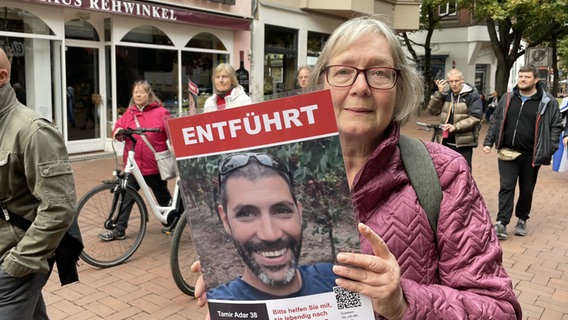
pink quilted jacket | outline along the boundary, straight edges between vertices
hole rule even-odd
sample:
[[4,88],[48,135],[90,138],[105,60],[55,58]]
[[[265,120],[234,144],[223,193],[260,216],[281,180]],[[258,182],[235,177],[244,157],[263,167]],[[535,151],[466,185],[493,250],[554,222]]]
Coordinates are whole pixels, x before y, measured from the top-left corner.
[[[170,117],[169,111],[157,102],[147,105],[142,112],[134,105],[130,106],[125,112],[117,121],[113,130],[113,135],[120,128],[137,128],[135,117],[137,118],[142,128],[161,128],[160,132],[147,132],[146,136],[149,142],[157,152],[167,150],[167,138],[166,119]],[[135,149],[135,159],[141,171],[143,176],[159,174],[159,170],[153,153],[148,147],[142,138],[135,136],[137,143]],[[123,158],[126,164],[127,155],[132,143],[129,139],[125,143]]]
[[[438,144],[427,143],[427,149],[434,159],[434,164],[440,180],[443,196],[438,224],[436,244],[425,212],[419,204],[416,195],[402,166],[398,145],[399,125],[393,124],[385,140],[379,145],[355,179],[352,192],[355,209],[358,219],[369,226],[383,238],[400,265],[402,277],[401,283],[409,307],[403,319],[522,319],[521,307],[512,289],[512,282],[502,266],[502,250],[496,237],[486,205],[470,173],[467,162],[457,153]],[[362,252],[373,254],[369,243],[362,239]]]

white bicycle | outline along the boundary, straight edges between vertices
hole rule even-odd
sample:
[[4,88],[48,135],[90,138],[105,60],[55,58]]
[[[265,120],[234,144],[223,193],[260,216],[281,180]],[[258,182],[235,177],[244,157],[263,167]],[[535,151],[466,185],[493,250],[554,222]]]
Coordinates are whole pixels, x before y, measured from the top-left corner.
[[[155,132],[160,129],[138,128],[134,129],[128,128],[121,131],[123,137],[132,141],[132,145],[128,153],[128,158],[123,173],[119,168],[113,171],[113,179],[104,181],[99,185],[88,191],[80,200],[78,204],[78,222],[83,240],[84,248],[80,256],[85,262],[93,266],[103,268],[115,266],[124,262],[134,254],[139,247],[144,237],[148,220],[148,210],[142,197],[137,190],[127,185],[128,177],[132,174],[137,182],[149,205],[151,211],[167,230],[173,231],[170,258],[171,271],[175,282],[181,291],[189,295],[194,295],[194,284],[198,276],[190,271],[191,263],[197,259],[181,198],[179,186],[179,177],[176,181],[172,202],[169,206],[159,206],[144,179],[134,157],[135,153],[134,148],[137,142],[133,135],[141,135],[147,132]],[[121,240],[103,241],[98,236],[101,231],[114,229],[117,225],[123,206],[131,206],[125,238]]]

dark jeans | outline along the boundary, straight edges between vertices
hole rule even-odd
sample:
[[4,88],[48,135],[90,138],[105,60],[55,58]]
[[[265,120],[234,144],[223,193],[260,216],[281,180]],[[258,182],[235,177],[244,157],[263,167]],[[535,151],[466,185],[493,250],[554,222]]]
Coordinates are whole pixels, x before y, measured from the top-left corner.
[[0,319],[45,320],[49,320],[46,310],[46,306],[42,294],[42,289],[45,285],[49,277],[50,273],[32,273],[21,278],[15,278],[0,269]]
[[472,163],[473,147],[460,147],[458,149],[455,145],[451,145],[443,143],[443,145],[459,153],[464,157],[468,164],[470,169],[471,172],[472,170]]
[[[172,198],[170,193],[168,189],[167,182],[161,179],[160,174],[143,176],[146,183],[152,191],[154,195],[159,206],[168,206]],[[119,217],[116,228],[119,230],[125,230],[128,226],[128,222],[134,200],[130,197],[126,196],[122,205],[119,215]],[[128,181],[128,185],[133,187],[135,190],[139,190],[140,187],[133,175],[130,175]]]
[[519,195],[515,209],[515,214],[517,218],[524,220],[528,220],[532,205],[533,194],[537,179],[538,173],[540,166],[533,167],[531,163],[532,161],[532,155],[527,155],[523,154],[514,160],[508,161],[498,160],[498,164],[500,179],[499,202],[499,209],[497,217],[497,221],[501,221],[501,223],[505,225],[509,224],[512,216],[516,185],[518,179],[519,189]]

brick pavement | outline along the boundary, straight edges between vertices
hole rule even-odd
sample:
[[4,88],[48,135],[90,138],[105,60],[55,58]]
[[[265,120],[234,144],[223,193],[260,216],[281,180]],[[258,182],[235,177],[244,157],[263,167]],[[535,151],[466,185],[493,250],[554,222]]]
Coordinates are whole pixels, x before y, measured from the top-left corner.
[[[197,308],[195,300],[179,291],[172,279],[169,267],[169,252],[170,238],[160,233],[161,224],[151,215],[143,243],[136,253],[125,263],[119,266],[105,269],[94,268],[80,261],[79,269],[81,281],[64,287],[60,286],[56,274],[51,277],[44,291],[50,319],[106,319],[110,320],[133,319],[139,320],[152,319],[204,319],[204,310]],[[526,237],[513,236],[510,229],[510,238],[502,243],[504,264],[513,281],[513,286],[523,308],[523,320],[568,320],[568,219],[564,198],[568,184],[568,173],[552,173],[551,166],[541,168],[533,202],[533,211],[527,225],[529,232]],[[473,157],[473,171],[476,182],[483,195],[494,221],[497,209],[498,177],[496,154],[486,155],[477,147]],[[111,171],[115,166],[113,157],[96,160],[86,160],[73,163],[78,196],[82,195],[102,180],[110,178]],[[428,140],[431,134],[419,129],[411,122],[403,128],[403,133]],[[419,121],[436,122],[435,117],[423,116]],[[481,132],[481,139],[485,137],[486,125]]]

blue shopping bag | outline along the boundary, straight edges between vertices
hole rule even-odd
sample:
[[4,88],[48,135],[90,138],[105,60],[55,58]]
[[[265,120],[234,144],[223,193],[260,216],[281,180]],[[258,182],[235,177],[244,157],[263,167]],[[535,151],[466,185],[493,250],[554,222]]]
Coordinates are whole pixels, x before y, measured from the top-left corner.
[[562,161],[567,161],[567,159],[563,159],[564,152],[563,135],[562,133],[560,136],[559,146],[557,151],[553,154],[552,163],[552,169],[554,172],[558,172],[560,168]]

